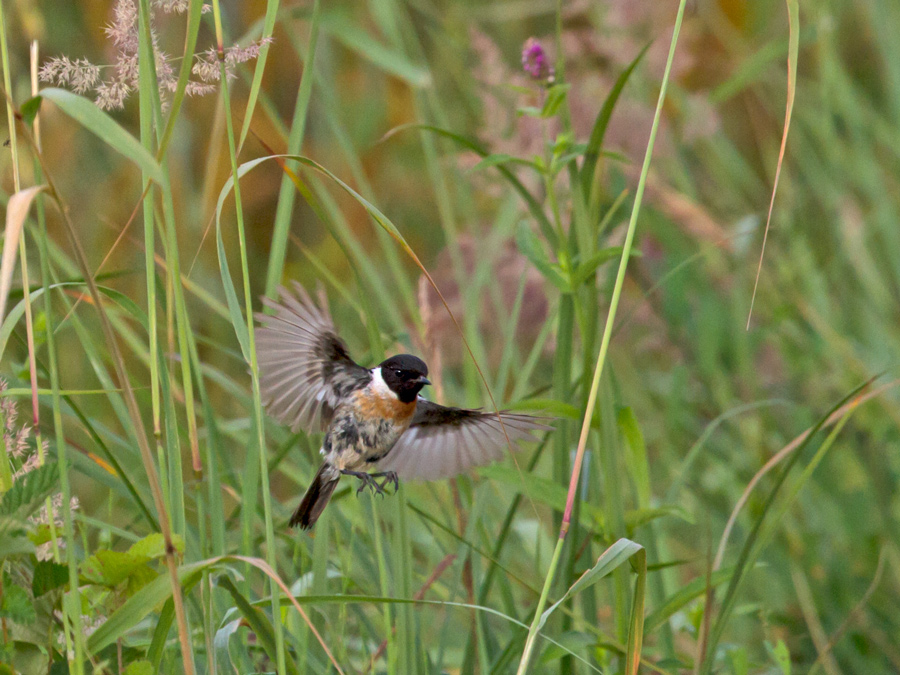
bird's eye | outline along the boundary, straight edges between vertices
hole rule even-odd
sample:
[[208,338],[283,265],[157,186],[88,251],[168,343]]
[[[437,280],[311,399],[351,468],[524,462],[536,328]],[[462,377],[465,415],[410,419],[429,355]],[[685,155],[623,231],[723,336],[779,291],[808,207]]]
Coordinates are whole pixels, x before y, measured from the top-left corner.
[[400,378],[402,375],[402,371],[398,369],[399,370],[395,370],[394,373],[397,378]]

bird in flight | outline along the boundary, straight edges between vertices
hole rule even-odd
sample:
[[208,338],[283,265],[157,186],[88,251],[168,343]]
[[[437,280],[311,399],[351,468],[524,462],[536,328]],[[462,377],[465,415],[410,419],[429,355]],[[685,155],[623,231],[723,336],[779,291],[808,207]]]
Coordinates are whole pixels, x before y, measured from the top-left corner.
[[324,459],[289,523],[309,530],[323,511],[343,474],[360,479],[359,493],[368,487],[380,495],[390,483],[396,488],[400,480],[434,480],[452,477],[474,467],[502,459],[508,441],[535,440],[531,432],[550,429],[539,417],[506,411],[498,413],[443,406],[424,399],[419,392],[429,384],[427,364],[411,354],[394,355],[370,369],[353,361],[327,310],[318,307],[301,285],[295,282],[293,293],[281,287],[278,303],[266,298],[262,302],[275,311],[274,315],[256,314],[261,326],[255,333],[262,401],[271,416],[295,430],[326,431],[321,450]]

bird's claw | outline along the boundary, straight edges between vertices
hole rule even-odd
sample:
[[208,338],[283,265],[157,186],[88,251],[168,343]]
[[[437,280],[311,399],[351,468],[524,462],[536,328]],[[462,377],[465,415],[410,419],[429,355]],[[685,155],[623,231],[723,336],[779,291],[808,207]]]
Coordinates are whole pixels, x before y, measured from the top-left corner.
[[[396,472],[391,471],[387,472],[370,474],[365,472],[361,472],[345,470],[341,472],[353,476],[359,479],[361,483],[357,491],[357,496],[370,487],[373,493],[384,497],[385,493],[385,488],[389,485],[394,485],[394,493],[399,487],[399,481]],[[384,478],[380,483],[376,478]]]

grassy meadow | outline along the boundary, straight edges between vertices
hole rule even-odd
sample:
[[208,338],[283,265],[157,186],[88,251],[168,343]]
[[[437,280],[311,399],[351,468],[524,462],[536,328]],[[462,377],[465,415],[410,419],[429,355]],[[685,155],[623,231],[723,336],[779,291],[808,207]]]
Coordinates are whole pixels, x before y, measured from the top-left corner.
[[[729,673],[900,673],[900,371],[900,4],[886,0],[798,2],[794,0],[416,1],[140,0],[0,0],[0,39],[7,142],[0,153],[0,199],[7,214],[0,274],[0,674],[304,673]],[[253,314],[294,279],[327,304],[354,357],[370,367],[395,352],[415,352],[430,366],[428,396],[442,403],[552,415],[554,429],[506,460],[448,481],[401,484],[398,494],[376,499],[345,478],[312,534],[289,529],[288,519],[318,466],[321,434],[294,433],[267,417],[260,401]]]

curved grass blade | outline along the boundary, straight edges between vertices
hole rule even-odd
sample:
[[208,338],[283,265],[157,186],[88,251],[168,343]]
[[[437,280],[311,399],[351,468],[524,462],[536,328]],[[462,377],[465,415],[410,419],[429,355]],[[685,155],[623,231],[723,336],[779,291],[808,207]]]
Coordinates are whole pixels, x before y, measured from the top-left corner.
[[65,113],[135,164],[153,180],[158,183],[162,180],[162,170],[156,159],[129,133],[91,101],[66,90],[55,88],[42,89],[39,97],[52,101]]
[[652,43],[647,43],[635,58],[619,76],[604,102],[593,126],[584,155],[580,177],[582,192],[585,198],[590,196],[597,164],[599,160],[605,134],[610,120],[621,93],[637,65],[646,53]]
[[[760,553],[761,548],[758,544],[764,541],[763,528],[770,521],[766,517],[794,465],[798,462],[805,449],[819,430],[825,426],[833,414],[852,401],[858,402],[858,394],[872,382],[868,381],[856,388],[823,416],[801,443],[785,465],[776,480],[741,550],[723,600],[721,609],[709,634],[709,640],[703,653],[700,673],[710,673],[713,666],[713,656],[733,610],[737,594],[746,573]],[[840,424],[821,445],[827,449],[842,426]],[[708,606],[703,620],[712,614]],[[841,421],[847,420],[846,415]]]
[[749,329],[753,308],[758,287],[769,229],[786,148],[786,144],[791,121],[796,89],[797,65],[800,33],[799,26],[799,11],[798,0],[786,0],[789,24],[789,41],[787,67],[788,71],[787,94],[785,117],[781,142],[767,218],[757,271],[749,309],[746,328]]
[[[253,606],[236,587],[229,577],[224,575],[218,580],[218,585],[230,594],[238,610],[253,631],[272,661],[276,660],[276,653],[275,636],[272,623],[258,607]],[[289,675],[299,675],[296,664],[291,660],[286,659],[285,664]]]
[[16,255],[19,245],[20,236],[32,202],[37,194],[47,187],[40,185],[28,188],[17,192],[11,196],[7,205],[6,221],[2,257],[0,264],[0,322],[4,318],[6,306],[15,269]]

